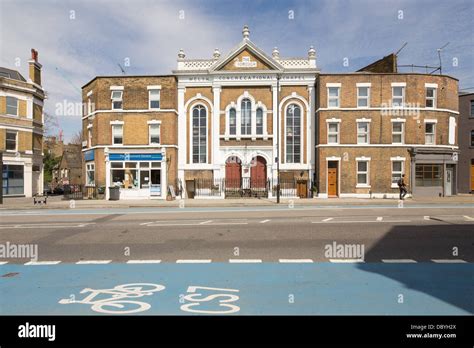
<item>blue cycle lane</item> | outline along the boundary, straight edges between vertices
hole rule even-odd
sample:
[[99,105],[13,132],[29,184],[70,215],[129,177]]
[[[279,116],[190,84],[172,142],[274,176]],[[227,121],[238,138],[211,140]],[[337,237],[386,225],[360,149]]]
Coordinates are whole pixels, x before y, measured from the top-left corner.
[[401,264],[368,263],[350,264],[318,263],[310,264],[286,264],[276,263],[242,264],[214,263],[204,264],[121,264],[89,265],[65,264],[35,266],[8,264],[0,265],[0,315],[94,315],[112,314],[177,315],[215,314],[226,315],[343,315],[465,315],[474,313],[474,264],[435,264],[431,263]]

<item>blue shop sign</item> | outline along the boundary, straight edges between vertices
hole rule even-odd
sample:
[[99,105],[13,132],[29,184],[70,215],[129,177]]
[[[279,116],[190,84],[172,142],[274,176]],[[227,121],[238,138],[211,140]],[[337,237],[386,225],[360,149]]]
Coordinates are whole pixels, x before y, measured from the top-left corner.
[[118,153],[111,153],[113,154],[109,154],[109,160],[112,161],[162,161],[162,154],[160,153],[147,153],[143,154],[137,153],[122,154]]
[[94,159],[94,150],[91,150],[84,152],[84,159],[86,162],[89,161],[93,161]]

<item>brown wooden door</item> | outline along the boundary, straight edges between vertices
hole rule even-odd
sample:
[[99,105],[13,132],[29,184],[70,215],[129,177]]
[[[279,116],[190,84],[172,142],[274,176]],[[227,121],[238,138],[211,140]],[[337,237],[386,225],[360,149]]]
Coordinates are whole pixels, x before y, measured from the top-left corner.
[[297,196],[300,198],[307,198],[307,181],[305,180],[298,180],[297,183]]
[[251,187],[254,188],[265,188],[266,186],[266,182],[267,178],[266,173],[266,161],[263,157],[259,156],[257,156],[257,157],[253,159],[251,169]]
[[230,160],[226,162],[226,187],[229,188],[240,188],[241,186],[241,165],[239,160]]
[[336,192],[338,191],[337,184],[337,168],[328,168],[328,196],[333,196],[331,197],[337,196],[338,193]]
[[474,191],[474,163],[471,163],[471,172],[470,170],[471,174],[471,191]]

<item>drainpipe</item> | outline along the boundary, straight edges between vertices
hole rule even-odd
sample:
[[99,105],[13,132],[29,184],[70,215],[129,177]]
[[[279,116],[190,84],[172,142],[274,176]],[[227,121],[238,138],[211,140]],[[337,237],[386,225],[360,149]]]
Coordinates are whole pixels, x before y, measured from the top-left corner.
[[277,128],[277,204],[280,203],[280,165],[279,167],[280,161],[280,122],[279,115],[280,93],[280,76],[278,73],[277,78],[277,108],[276,112]]

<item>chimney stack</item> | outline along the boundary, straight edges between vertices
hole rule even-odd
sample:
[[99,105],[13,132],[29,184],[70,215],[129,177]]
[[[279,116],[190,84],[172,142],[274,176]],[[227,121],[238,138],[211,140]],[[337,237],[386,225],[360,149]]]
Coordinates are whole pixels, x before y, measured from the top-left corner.
[[28,61],[29,65],[29,82],[32,82],[40,86],[41,86],[41,70],[42,66],[38,61],[38,53],[35,49],[31,49],[31,59]]

